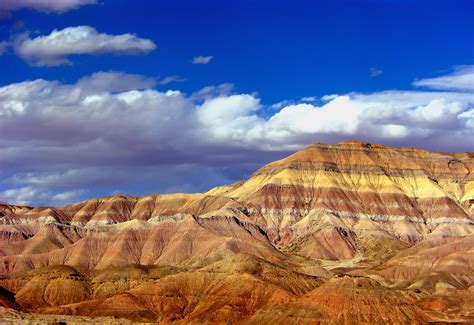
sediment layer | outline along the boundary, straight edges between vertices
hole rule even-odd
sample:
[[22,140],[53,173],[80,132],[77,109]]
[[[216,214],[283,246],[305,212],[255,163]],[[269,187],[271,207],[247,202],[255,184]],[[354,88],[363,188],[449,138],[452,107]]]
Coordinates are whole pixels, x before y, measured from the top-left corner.
[[[0,202],[0,285],[6,291],[2,301],[5,307],[41,313],[123,317],[134,320],[150,321],[275,322],[293,319],[302,322],[382,322],[472,320],[468,301],[473,297],[474,197],[474,153],[445,153],[393,147],[357,142],[347,142],[336,145],[314,144],[288,157],[262,167],[247,180],[213,189],[205,193],[153,195],[143,197],[115,196],[93,199],[59,208],[18,206]],[[455,295],[463,308],[454,309],[452,300]],[[356,308],[360,313],[351,313]]]

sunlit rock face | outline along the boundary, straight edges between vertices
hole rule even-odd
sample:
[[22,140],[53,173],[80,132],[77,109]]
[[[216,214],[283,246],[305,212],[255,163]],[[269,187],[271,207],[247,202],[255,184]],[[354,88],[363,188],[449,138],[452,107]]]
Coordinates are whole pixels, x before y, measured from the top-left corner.
[[0,202],[0,284],[6,292],[0,292],[4,307],[37,312],[89,316],[113,316],[145,321],[248,322],[287,322],[292,319],[305,323],[326,321],[341,322],[388,322],[460,320],[473,320],[472,308],[474,276],[474,153],[442,153],[357,142],[345,142],[336,145],[314,144],[286,158],[264,166],[246,180],[198,194],[151,195],[144,197],[115,196],[93,199],[59,208],[15,206]]

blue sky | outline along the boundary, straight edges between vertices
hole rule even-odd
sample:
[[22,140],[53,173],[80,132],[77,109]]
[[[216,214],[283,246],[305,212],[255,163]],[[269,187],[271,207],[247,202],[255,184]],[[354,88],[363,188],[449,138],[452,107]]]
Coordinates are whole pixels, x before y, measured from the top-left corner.
[[[387,89],[406,89],[414,79],[427,77],[448,71],[453,65],[470,64],[473,60],[474,3],[470,1],[248,1],[133,1],[115,0],[87,6],[61,14],[46,14],[31,10],[23,10],[13,13],[14,18],[2,22],[1,37],[6,40],[16,33],[28,31],[41,34],[71,26],[87,25],[95,27],[99,32],[111,34],[135,33],[140,37],[153,40],[159,48],[145,56],[88,56],[75,58],[73,66],[54,68],[32,68],[15,56],[5,55],[0,58],[3,72],[0,77],[1,84],[39,78],[72,82],[85,75],[98,71],[116,70],[153,76],[179,75],[187,79],[186,83],[171,86],[190,92],[208,85],[231,82],[242,92],[258,92],[263,100],[270,103],[286,99],[354,91],[364,92]],[[189,65],[191,58],[199,55],[214,55],[213,63],[204,67]],[[370,68],[382,69],[383,73],[379,78],[370,78]],[[14,32],[8,28],[17,21],[23,21],[24,27]]]
[[[353,139],[447,151],[472,150],[474,122],[473,100],[474,52],[474,1],[246,1],[211,1],[39,0],[36,5],[24,0],[5,0],[0,6],[0,146],[4,153],[0,160],[0,200],[31,204],[63,204],[95,196],[122,193],[141,195],[152,192],[203,191],[213,186],[245,178],[256,168],[312,142],[334,142]],[[67,40],[78,36],[78,41]]]

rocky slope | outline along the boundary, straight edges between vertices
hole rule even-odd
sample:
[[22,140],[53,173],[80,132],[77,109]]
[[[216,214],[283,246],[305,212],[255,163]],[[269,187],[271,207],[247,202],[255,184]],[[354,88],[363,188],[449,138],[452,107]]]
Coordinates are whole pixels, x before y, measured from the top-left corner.
[[[443,153],[412,149],[396,148],[359,142],[348,142],[335,145],[314,144],[286,158],[267,165],[257,171],[247,180],[199,194],[152,195],[145,197],[116,196],[95,199],[59,208],[15,206],[0,202],[0,286],[10,294],[3,305],[37,312],[89,316],[117,316],[137,320],[238,322],[270,322],[293,319],[304,323],[330,320],[340,322],[395,322],[458,319],[473,319],[468,302],[473,299],[474,205],[474,153]],[[454,308],[452,295],[458,296],[456,302],[465,307]]]

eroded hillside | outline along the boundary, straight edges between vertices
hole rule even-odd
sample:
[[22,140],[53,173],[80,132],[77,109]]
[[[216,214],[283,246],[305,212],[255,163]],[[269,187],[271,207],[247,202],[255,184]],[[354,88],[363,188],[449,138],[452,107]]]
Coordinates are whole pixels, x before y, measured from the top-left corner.
[[117,196],[93,199],[59,208],[0,205],[0,265],[3,306],[29,312],[90,316],[113,316],[143,321],[173,321],[267,323],[312,322],[419,322],[449,320],[474,320],[474,173],[474,153],[443,153],[391,147],[358,142],[348,142],[335,145],[314,144],[286,158],[267,165],[257,171],[247,180],[199,194],[175,194],[140,197]]

